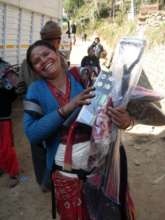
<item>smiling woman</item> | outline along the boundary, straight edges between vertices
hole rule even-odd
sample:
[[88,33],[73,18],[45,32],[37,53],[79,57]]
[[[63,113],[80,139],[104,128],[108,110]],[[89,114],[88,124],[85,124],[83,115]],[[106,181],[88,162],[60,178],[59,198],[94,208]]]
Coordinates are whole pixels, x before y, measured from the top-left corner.
[[32,64],[34,69],[40,76],[45,78],[48,79],[53,79],[55,76],[55,72],[59,72],[61,66],[60,63],[59,58],[55,52],[51,49],[47,48],[43,46],[38,46],[40,47],[36,47],[32,52],[31,56]]
[[[84,183],[88,175],[91,171],[87,168],[90,146],[91,128],[87,126],[74,121],[66,125],[66,121],[82,106],[90,103],[90,101],[95,95],[93,94],[94,88],[90,87],[84,89],[83,85],[80,83],[66,67],[62,65],[59,53],[54,50],[54,48],[46,42],[41,40],[36,42],[30,46],[27,52],[27,62],[32,68],[41,78],[41,79],[34,82],[29,88],[25,99],[26,105],[25,104],[24,122],[25,132],[28,138],[31,143],[40,143],[44,141],[47,151],[47,165],[49,170],[52,171],[52,179],[56,194],[57,208],[61,220],[79,220],[90,220],[86,206],[84,191]],[[118,114],[121,121],[121,128],[130,126],[130,119],[126,111],[123,110],[122,117]],[[113,114],[108,111],[107,114],[113,118]],[[117,111],[115,115],[119,112]]]
[[[64,93],[65,91],[65,85],[64,80],[66,76],[65,71],[65,65],[63,65],[63,61],[62,58],[59,53],[54,48],[54,47],[45,41],[37,41],[36,44],[32,45],[29,49],[27,55],[27,61],[33,70],[42,78],[48,81],[49,82],[50,80],[53,85],[60,88],[60,86]],[[62,88],[61,86],[62,84]]]
[[[83,86],[77,81],[75,79],[69,71],[63,67],[59,53],[54,50],[54,48],[46,42],[42,41],[38,41],[29,48],[27,54],[27,61],[32,68],[42,79],[37,81],[30,86],[25,100],[29,102],[31,106],[36,106],[32,109],[26,108],[24,117],[25,131],[31,143],[38,143],[46,139],[46,143],[48,158],[47,164],[49,169],[52,170],[55,158],[55,156],[58,146],[62,145],[61,150],[56,157],[57,165],[61,165],[61,157],[64,166],[64,155],[65,153],[67,136],[71,129],[63,126],[65,119],[78,107],[84,104],[88,104],[93,95],[90,92],[94,89],[90,88],[84,90]],[[67,180],[64,172],[59,180],[62,183],[63,176],[68,185],[71,179],[75,185],[71,188],[72,192],[70,195],[74,192],[74,188],[76,185],[77,190],[77,194],[74,199],[70,198],[66,199],[70,203],[76,203],[78,201],[82,202],[81,193],[81,182],[76,174],[76,177],[71,174],[71,177]],[[79,125],[78,127],[80,131],[81,135],[77,132],[75,132],[75,140],[72,144],[78,144],[79,140],[89,144],[90,134],[90,129]],[[72,220],[73,220],[73,213],[77,213],[78,216],[82,217],[82,215],[86,217],[86,212],[83,213],[84,203],[80,206],[77,204],[69,211],[62,209],[62,212],[58,209],[62,218],[70,213]],[[55,185],[57,185],[57,177],[60,171],[55,171],[53,180]],[[58,206],[64,205],[65,201],[61,204],[61,201],[57,201]],[[41,108],[40,114],[36,114],[36,109]],[[77,151],[81,150],[81,146],[77,145]],[[41,112],[45,112],[43,116]]]

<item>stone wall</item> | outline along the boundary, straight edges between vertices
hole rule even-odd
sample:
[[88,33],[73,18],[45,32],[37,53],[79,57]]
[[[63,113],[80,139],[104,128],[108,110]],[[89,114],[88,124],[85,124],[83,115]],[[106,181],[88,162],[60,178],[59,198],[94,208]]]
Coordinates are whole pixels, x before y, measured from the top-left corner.
[[138,17],[139,22],[137,23],[141,24],[146,25],[144,24],[154,27],[160,26],[160,25],[165,23],[165,11],[163,10],[159,10],[161,11],[154,12],[150,14],[140,14]]
[[148,24],[150,26],[154,27],[159,26],[164,23],[165,23],[165,11],[159,11],[157,12],[147,16],[146,19],[146,24]]

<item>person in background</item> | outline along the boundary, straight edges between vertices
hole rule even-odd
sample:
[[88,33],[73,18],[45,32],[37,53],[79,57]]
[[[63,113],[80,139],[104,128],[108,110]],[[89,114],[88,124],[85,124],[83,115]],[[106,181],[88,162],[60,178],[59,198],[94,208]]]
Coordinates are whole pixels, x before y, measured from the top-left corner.
[[98,71],[99,74],[100,68],[101,70],[100,65],[99,58],[95,55],[95,51],[93,47],[89,47],[87,51],[88,55],[83,57],[83,58],[81,62],[81,67],[89,67],[87,66],[93,67],[97,67]]
[[100,38],[98,37],[96,37],[91,45],[92,48],[94,49],[96,57],[100,58],[101,56],[101,54],[104,50],[103,46],[100,42]]
[[73,38],[73,43],[75,46],[76,41],[76,37],[77,27],[75,23],[72,23],[71,26],[71,31]]
[[[46,167],[46,149],[42,143],[37,143],[39,144],[31,144],[32,160],[33,162],[36,179],[41,188],[42,191],[45,192],[49,191],[50,187],[50,174]],[[59,50],[61,39],[62,31],[60,26],[56,22],[52,21],[47,21],[45,25],[43,27],[40,32],[41,39],[42,39],[48,42],[57,50],[61,57],[63,63],[67,66],[67,64],[63,55]],[[40,76],[34,73],[30,66],[28,64],[26,59],[22,62],[20,73],[20,78],[17,90],[22,91],[20,92],[25,93],[30,84],[41,77]]]
[[[61,28],[56,22],[52,21],[48,21],[43,27],[40,32],[41,39],[46,41],[52,45],[57,51],[60,54],[63,64],[66,65],[67,68],[69,60],[69,57],[66,57],[66,55],[60,51],[60,46],[61,42],[62,32]],[[69,26],[68,29],[69,31]]]
[[85,43],[87,40],[87,34],[85,33],[83,33],[82,39]]
[[0,110],[0,172],[3,173],[7,173],[9,176],[9,187],[15,187],[19,182],[19,164],[17,158],[16,151],[14,145],[12,129],[11,110],[12,112],[12,102],[16,99],[17,95],[15,89],[15,88],[12,84],[12,82],[6,77],[10,74],[15,74],[12,72],[8,72],[13,70],[9,70],[9,64],[4,61],[0,58],[0,101],[1,105]]
[[[90,146],[91,128],[82,124],[72,122],[68,126],[64,125],[66,121],[75,110],[83,105],[90,104],[90,100],[94,97],[94,88],[90,87],[84,89],[83,85],[75,79],[69,70],[61,63],[61,59],[59,54],[51,45],[44,41],[38,41],[29,47],[27,54],[27,61],[35,73],[40,76],[41,80],[38,80],[30,86],[26,95],[26,101],[31,102],[31,106],[38,107],[33,109],[33,112],[25,108],[24,119],[24,124],[25,132],[31,144],[35,143],[36,144],[46,140],[47,154],[47,163],[48,169],[53,171],[52,175],[52,179],[55,191],[58,212],[61,220],[76,220],[80,219],[89,220],[88,210],[86,206],[84,195],[84,183],[88,173],[87,166]],[[107,114],[119,128],[124,129],[130,125],[131,121],[126,109],[116,109],[108,108]],[[36,116],[37,111],[40,115],[40,117]],[[107,216],[107,220],[112,216]]]
[[81,69],[80,67],[81,78],[85,81],[87,82],[84,84],[88,85],[88,86],[93,84],[101,69],[100,64],[99,58],[95,56],[95,52],[93,48],[94,47],[89,47],[88,50],[88,55],[84,57],[83,58],[81,62]]
[[48,21],[42,28],[40,32],[41,39],[47,41],[51,44],[52,44],[54,48],[58,51],[60,47],[61,39],[62,32],[61,28],[56,22],[52,21]]

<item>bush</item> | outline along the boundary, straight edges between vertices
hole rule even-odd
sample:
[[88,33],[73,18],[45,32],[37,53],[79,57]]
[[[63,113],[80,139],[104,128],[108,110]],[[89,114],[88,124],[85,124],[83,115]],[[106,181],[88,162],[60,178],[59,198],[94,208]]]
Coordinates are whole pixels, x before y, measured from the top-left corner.
[[103,3],[101,3],[100,6],[100,14],[99,14],[101,18],[106,18],[110,16],[110,7],[107,7],[107,4]]

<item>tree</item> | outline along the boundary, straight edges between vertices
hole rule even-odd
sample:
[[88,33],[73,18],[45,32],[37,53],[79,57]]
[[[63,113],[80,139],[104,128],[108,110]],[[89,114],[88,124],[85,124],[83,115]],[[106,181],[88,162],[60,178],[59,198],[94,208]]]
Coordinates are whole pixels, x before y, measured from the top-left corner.
[[84,4],[84,0],[64,0],[64,8],[67,14],[73,16],[71,15],[75,15],[76,11]]
[[100,13],[99,4],[99,0],[94,0],[95,9],[96,9],[97,15],[99,18]]
[[114,19],[115,13],[115,0],[112,0],[111,5],[111,17],[113,17]]

